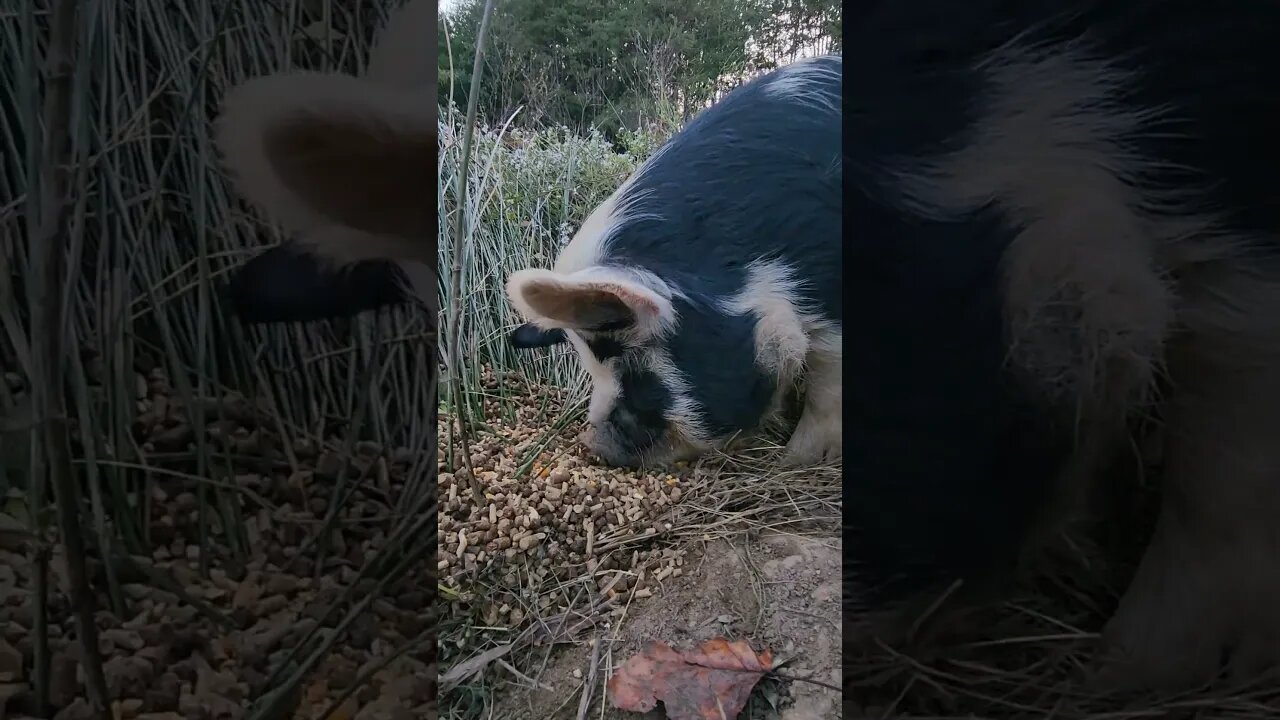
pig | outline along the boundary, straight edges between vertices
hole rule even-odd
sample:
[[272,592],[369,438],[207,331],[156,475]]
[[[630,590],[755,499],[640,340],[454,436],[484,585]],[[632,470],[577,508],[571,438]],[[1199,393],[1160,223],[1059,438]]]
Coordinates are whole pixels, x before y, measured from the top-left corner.
[[234,315],[246,323],[306,322],[341,317],[408,303],[422,304],[434,322],[437,307],[435,198],[437,193],[436,56],[435,3],[413,0],[393,9],[375,40],[363,74],[358,77],[334,73],[282,72],[245,81],[226,94],[215,126],[216,142],[237,192],[269,218],[283,225],[292,235],[285,244],[261,252],[233,271],[221,293]]
[[1243,680],[1280,665],[1280,199],[1274,176],[1280,164],[1280,79],[1266,66],[1280,37],[1280,5],[1273,3],[1208,4],[1163,0],[1049,2],[911,0],[861,4],[845,22],[844,50],[856,71],[847,93],[845,198],[849,200],[845,298],[855,329],[844,463],[848,600],[854,613],[899,609],[921,594],[962,582],[996,588],[1093,497],[1120,481],[1106,468],[1148,448],[1133,441],[1138,430],[1154,423],[1163,437],[1160,517],[1133,578],[1104,628],[1099,680],[1116,689],[1187,689],[1227,672]]
[[694,117],[589,215],[550,268],[525,268],[510,274],[505,285],[510,302],[525,321],[508,336],[513,347],[524,349],[571,343],[592,384],[584,444],[606,463],[618,466],[656,466],[690,458],[780,424],[788,398],[803,394],[802,411],[786,447],[786,460],[798,464],[837,460],[841,452],[842,251],[841,56],[803,60],[749,81]]

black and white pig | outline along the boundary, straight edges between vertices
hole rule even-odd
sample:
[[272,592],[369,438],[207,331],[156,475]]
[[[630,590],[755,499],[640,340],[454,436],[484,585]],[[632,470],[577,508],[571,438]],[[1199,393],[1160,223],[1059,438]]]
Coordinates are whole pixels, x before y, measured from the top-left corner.
[[341,317],[409,302],[422,303],[433,317],[439,301],[436,283],[437,105],[436,6],[428,0],[412,0],[393,9],[376,38],[362,76],[289,70],[249,80],[227,92],[216,126],[216,142],[238,192],[292,234],[286,244],[263,251],[235,270],[222,292],[235,316],[248,323],[301,322]]
[[689,122],[589,216],[550,269],[530,268],[513,273],[506,282],[509,299],[527,322],[512,333],[511,342],[522,349],[571,342],[593,383],[585,445],[607,462],[617,465],[660,464],[692,456],[766,426],[779,412],[792,389],[802,382],[806,391],[803,412],[786,450],[794,462],[837,458],[841,451],[841,251],[841,57],[831,56],[798,62],[743,84]]
[[1229,669],[1246,677],[1280,662],[1280,165],[1280,77],[1268,65],[1280,43],[1280,3],[1209,3],[1174,0],[893,1],[856,4],[845,22],[844,54],[855,70],[847,88],[845,302],[852,312],[845,473],[846,544],[860,607],[871,610],[956,579],[987,580],[1016,567],[1019,554],[1075,510],[1110,463],[1133,451],[1137,423],[1157,421],[1164,437],[1161,516],[1137,572],[1103,634],[1117,658],[1111,678],[1124,687],[1186,687]]

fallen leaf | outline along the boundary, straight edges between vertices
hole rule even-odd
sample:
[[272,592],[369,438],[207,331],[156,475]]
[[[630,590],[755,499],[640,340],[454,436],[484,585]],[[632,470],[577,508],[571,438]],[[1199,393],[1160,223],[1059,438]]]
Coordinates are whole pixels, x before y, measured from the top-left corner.
[[758,654],[744,641],[729,642],[721,637],[707,641],[695,650],[679,652],[662,642],[654,642],[632,657],[608,680],[607,688],[615,708],[636,712],[646,712],[653,709],[660,700],[664,705],[670,720],[734,720],[744,707],[754,686],[772,667],[772,654],[768,649]]

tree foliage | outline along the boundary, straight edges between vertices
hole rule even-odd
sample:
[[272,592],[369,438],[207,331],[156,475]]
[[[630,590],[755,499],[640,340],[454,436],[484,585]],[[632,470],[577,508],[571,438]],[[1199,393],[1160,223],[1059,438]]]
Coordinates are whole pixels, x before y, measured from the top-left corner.
[[[558,124],[581,132],[594,126],[613,138],[623,129],[636,130],[647,124],[677,124],[750,72],[820,49],[827,52],[839,47],[840,4],[835,0],[501,0],[492,18],[479,103],[480,118],[493,125],[520,111],[516,124],[528,126]],[[466,105],[479,20],[483,12],[483,0],[461,0],[439,23],[441,101],[450,96],[460,106]]]

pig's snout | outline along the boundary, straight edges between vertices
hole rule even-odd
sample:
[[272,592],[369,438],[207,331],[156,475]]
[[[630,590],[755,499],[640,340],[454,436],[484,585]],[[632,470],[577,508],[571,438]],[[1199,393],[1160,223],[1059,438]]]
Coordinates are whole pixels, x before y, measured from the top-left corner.
[[630,457],[627,453],[621,451],[614,443],[606,442],[607,434],[602,433],[593,426],[589,426],[577,436],[578,441],[592,454],[601,459],[605,464],[616,467],[629,467],[635,463],[635,459]]

